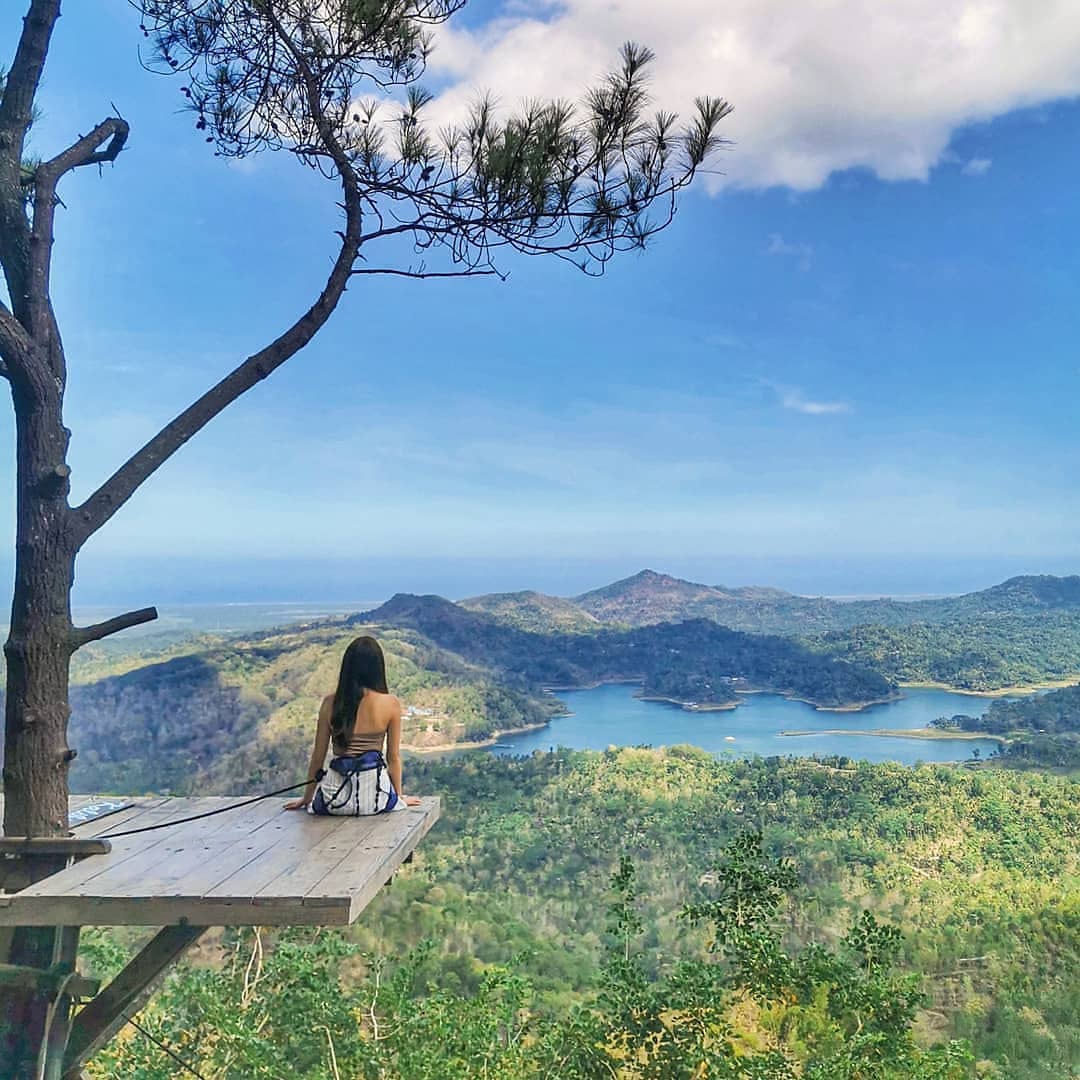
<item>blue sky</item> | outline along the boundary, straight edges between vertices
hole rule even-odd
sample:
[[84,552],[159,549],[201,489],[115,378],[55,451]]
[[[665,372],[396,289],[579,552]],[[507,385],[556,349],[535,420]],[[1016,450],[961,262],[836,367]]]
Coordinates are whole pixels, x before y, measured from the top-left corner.
[[[1080,341],[1080,105],[1059,85],[979,86],[947,116],[937,107],[896,124],[823,98],[813,107],[820,141],[791,136],[782,92],[740,82],[705,64],[693,73],[698,90],[726,95],[736,106],[721,178],[688,193],[675,223],[644,256],[629,256],[592,281],[559,261],[507,259],[508,281],[361,281],[314,343],[182,450],[86,548],[78,594],[88,601],[375,597],[400,589],[463,593],[520,586],[570,593],[649,565],[703,581],[776,584],[811,593],[930,592],[979,587],[1012,573],[1080,571],[1079,435]],[[133,126],[130,147],[116,167],[67,179],[55,253],[55,296],[69,356],[74,498],[82,496],[192,398],[290,322],[317,292],[333,251],[334,190],[279,154],[231,165],[214,158],[179,107],[178,84],[139,69],[137,20],[120,0],[66,8],[48,67],[34,149],[47,154],[117,107]],[[451,106],[470,35],[498,34],[509,53],[526,17],[544,18],[544,32],[581,36],[572,5],[553,17],[551,5],[475,6],[433,78]],[[0,18],[0,56],[10,56],[19,19]],[[5,473],[13,472],[10,415],[0,416]],[[12,535],[11,484],[0,493],[0,515]],[[610,26],[612,48],[635,27]],[[661,65],[658,85],[682,93]]]

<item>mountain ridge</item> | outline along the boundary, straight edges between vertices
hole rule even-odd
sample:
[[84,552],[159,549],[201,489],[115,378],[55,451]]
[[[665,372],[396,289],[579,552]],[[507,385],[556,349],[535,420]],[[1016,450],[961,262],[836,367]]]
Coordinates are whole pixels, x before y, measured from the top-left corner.
[[461,601],[461,607],[486,613],[508,625],[551,631],[572,626],[582,630],[603,626],[639,626],[691,618],[707,618],[740,631],[805,636],[869,625],[895,627],[921,623],[949,623],[960,619],[1057,611],[1080,612],[1080,576],[1018,575],[987,588],[953,596],[907,600],[889,598],[841,600],[823,596],[805,596],[769,586],[752,585],[734,587],[699,583],[645,568],[635,574],[571,597],[559,597],[532,591],[486,594]]
[[791,638],[733,630],[712,620],[697,618],[626,628],[604,627],[589,635],[521,629],[438,596],[397,593],[383,605],[353,617],[356,624],[412,629],[439,646],[498,673],[511,685],[527,691],[545,687],[585,686],[605,681],[641,680],[644,695],[709,707],[729,707],[738,703],[740,690],[762,690],[799,698],[821,708],[856,708],[896,697],[897,686],[862,662],[815,651]]

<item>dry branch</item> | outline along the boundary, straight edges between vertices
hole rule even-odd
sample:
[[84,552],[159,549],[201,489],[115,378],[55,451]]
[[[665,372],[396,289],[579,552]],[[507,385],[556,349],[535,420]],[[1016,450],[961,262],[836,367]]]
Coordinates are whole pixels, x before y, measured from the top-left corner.
[[159,614],[154,606],[142,609],[134,610],[101,622],[84,627],[74,627],[71,636],[74,647],[78,648],[90,642],[102,639],[120,631],[156,620]]

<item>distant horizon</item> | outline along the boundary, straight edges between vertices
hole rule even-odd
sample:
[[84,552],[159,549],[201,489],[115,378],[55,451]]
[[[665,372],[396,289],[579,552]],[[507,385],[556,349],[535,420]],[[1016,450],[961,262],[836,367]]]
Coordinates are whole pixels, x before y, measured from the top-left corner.
[[[630,556],[600,560],[591,558],[415,559],[294,560],[288,559],[209,560],[193,558],[125,559],[89,555],[81,559],[72,606],[84,610],[108,607],[297,606],[362,610],[361,604],[378,604],[396,593],[435,594],[455,601],[487,593],[532,591],[569,598],[632,576],[645,568],[695,583],[733,588],[753,586],[779,588],[797,595],[847,600],[886,597],[910,599],[964,594],[988,588],[1012,577],[1031,574],[1066,576],[1080,572],[1080,557],[1061,556],[1007,559],[973,556],[963,560],[942,560],[925,556],[901,561],[885,558],[839,556],[835,559],[789,557],[752,559],[744,557],[697,559]],[[12,564],[0,562],[0,584],[10,598]]]

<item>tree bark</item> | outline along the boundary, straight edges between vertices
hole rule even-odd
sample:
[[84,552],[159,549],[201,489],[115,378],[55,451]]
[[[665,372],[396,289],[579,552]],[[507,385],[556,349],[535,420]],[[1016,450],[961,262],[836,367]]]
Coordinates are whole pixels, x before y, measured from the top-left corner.
[[[16,420],[17,519],[16,524],[16,576],[8,640],[5,646],[7,674],[4,758],[5,832],[9,835],[45,836],[63,834],[68,831],[68,673],[74,640],[70,612],[70,593],[73,582],[75,548],[71,535],[66,458],[68,434],[61,421],[62,384],[39,364],[29,364],[12,383]],[[37,1075],[38,1055],[46,1040],[51,1001],[38,991],[9,989],[0,996],[0,1057],[8,1077],[29,1080]],[[15,929],[8,959],[15,963],[47,969],[53,962],[62,931],[54,927],[24,927]],[[26,859],[25,868],[31,882],[63,868],[64,857]],[[66,999],[56,1005],[57,1010],[70,1007]]]
[[8,640],[4,648],[7,664],[4,759],[5,814],[3,831],[8,835],[47,836],[67,832],[67,778],[68,670],[73,647],[70,594],[74,578],[75,547],[71,535],[66,458],[68,435],[61,418],[61,385],[41,372],[32,386],[19,379],[12,384],[16,421],[17,514],[16,519],[16,575]]

